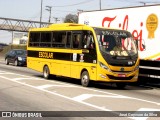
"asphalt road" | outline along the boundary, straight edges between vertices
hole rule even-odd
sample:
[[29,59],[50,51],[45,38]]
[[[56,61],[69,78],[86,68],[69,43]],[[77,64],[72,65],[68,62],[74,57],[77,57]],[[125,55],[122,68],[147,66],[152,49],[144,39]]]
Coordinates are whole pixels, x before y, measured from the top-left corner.
[[[137,111],[151,111],[149,117],[134,117],[130,116],[124,117],[119,117],[116,119],[144,119],[142,120],[155,119],[153,120],[160,118],[160,117],[153,117],[157,115],[154,111],[160,111],[160,88],[148,86],[130,86],[128,85],[125,89],[121,90],[116,88],[116,87],[104,84],[95,83],[90,87],[83,87],[80,85],[80,81],[72,79],[62,78],[58,78],[47,80],[43,79],[42,73],[37,72],[32,70],[25,67],[18,67],[11,65],[5,65],[2,60],[0,63],[0,111],[61,111],[58,113],[54,112],[52,113],[48,112],[48,114],[55,114],[59,117],[54,117],[54,119],[74,120],[75,119],[79,120],[80,119],[93,119],[97,120],[99,116],[102,119],[114,119],[111,113],[120,115],[120,111],[124,112],[125,111],[133,111],[133,113],[137,113]],[[95,113],[91,111],[109,111],[109,116],[105,113],[100,116],[99,112]],[[88,111],[87,113],[83,113],[82,111]],[[69,113],[65,113],[65,111],[70,111]],[[80,113],[83,116],[79,117]]]

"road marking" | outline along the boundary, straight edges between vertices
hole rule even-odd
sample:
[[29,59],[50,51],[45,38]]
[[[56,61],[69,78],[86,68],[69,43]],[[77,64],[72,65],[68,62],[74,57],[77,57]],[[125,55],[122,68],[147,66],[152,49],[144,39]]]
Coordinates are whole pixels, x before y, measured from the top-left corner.
[[[15,82],[19,84],[20,84],[36,89],[41,90],[41,91],[49,93],[57,96],[62,97],[66,99],[80,103],[85,105],[88,106],[104,111],[113,111],[109,109],[106,109],[104,106],[100,107],[93,104],[92,104],[82,101],[86,99],[82,97],[82,99],[80,96],[78,100],[78,96],[73,98],[62,95],[55,92],[43,89],[40,87],[35,86],[25,83],[22,82],[17,80],[13,80],[13,79],[2,76],[0,76],[2,78],[6,79],[10,81]],[[112,93],[108,92],[101,91],[88,88],[85,88],[81,86],[81,87],[74,85],[74,86],[78,88],[85,89],[92,91],[94,91],[102,93],[108,94],[110,95],[102,95],[90,94],[86,95],[87,97],[85,98],[90,98],[87,96],[93,97],[91,96],[104,97],[115,97],[113,96],[117,97],[126,98],[133,99],[146,102],[154,104],[160,105],[160,103],[152,102],[154,101],[149,101],[141,99],[130,97],[125,96]],[[69,84],[64,83],[53,81],[55,82],[51,81],[54,83],[64,84],[62,85],[61,86],[61,87],[65,85],[66,87],[66,85],[70,86],[68,85],[72,86]],[[19,74],[18,74],[16,75],[23,76]],[[132,116],[131,119],[134,119]],[[43,80],[45,79],[41,79],[39,80]],[[50,82],[49,80],[48,82]],[[49,83],[48,85],[50,85]],[[82,95],[83,97],[83,94]]]
[[45,84],[47,85],[36,86],[37,89],[43,89],[48,88],[54,86],[50,84]]
[[117,96],[113,95],[104,95],[90,94],[84,94],[80,95],[72,98],[77,101],[82,101],[88,99],[92,97],[102,97],[115,98],[130,98],[126,96],[116,95]]
[[91,94],[83,94],[72,98],[73,100],[78,101],[82,101],[90,98],[94,96]]
[[29,77],[27,78],[12,78],[12,80],[18,80],[31,79],[35,79],[33,77]]
[[10,78],[2,76],[0,76],[0,77],[8,80],[12,80]]
[[[113,95],[117,96],[115,95],[119,96],[119,94],[112,93],[108,92],[104,91],[106,92],[94,89],[92,89],[85,87],[80,86],[76,85],[78,86],[74,85],[75,86],[78,88],[85,89],[91,91],[102,93],[107,94]],[[132,99],[140,101],[147,102],[153,104],[160,105],[160,103],[146,100],[132,97],[124,96],[125,97],[129,97],[127,98]],[[69,85],[71,84],[63,83],[62,83],[58,81],[47,81],[49,82],[61,84],[67,86],[65,85]],[[29,77],[31,76],[24,75],[13,73],[12,74],[21,76],[25,77]],[[13,82],[13,80],[3,76],[0,76],[1,77],[5,79],[12,80]],[[33,76],[34,79],[43,80],[45,79],[39,78],[34,77],[36,78],[34,78]],[[3,72],[5,72],[4,70]],[[121,96],[123,96],[122,94]]]
[[41,90],[41,91],[49,93],[57,96],[62,97],[69,100],[81,103],[82,104],[95,108],[100,110],[107,111],[111,111],[113,110],[102,108],[104,107],[101,107],[88,103],[81,101],[77,101],[69,97],[59,94],[55,92],[44,89],[39,88],[35,86],[29,84],[23,83],[19,81],[12,80],[12,79],[1,76],[0,77],[8,80],[14,82],[27,86],[35,89]]
[[[74,85],[75,86],[78,88],[79,88],[91,91],[102,93],[107,94],[113,95],[117,96],[115,95],[119,96],[119,94],[112,93],[108,92],[104,91],[106,92],[98,90],[95,89],[92,89],[85,87],[80,86],[76,85],[78,86]],[[146,100],[132,97],[126,96],[123,97],[128,97],[129,99],[133,99],[139,101],[147,102],[153,104],[160,105],[160,103]],[[48,82],[61,84],[67,86],[65,85],[69,85],[71,84],[63,83],[62,83],[58,81],[48,81]],[[25,77],[29,77],[31,76],[24,75],[13,73],[12,74],[21,76]],[[13,80],[6,77],[0,76],[1,77],[5,79],[12,80],[13,82]],[[42,78],[38,78],[34,77],[36,78],[32,77],[35,79],[41,80],[45,80]],[[3,72],[5,72],[4,70]],[[121,96],[123,96],[122,94]]]
[[[82,101],[75,101],[78,99],[68,97],[54,92],[52,91],[53,92],[44,89],[40,89],[35,86],[30,85],[28,84],[13,80],[11,78],[3,77],[5,76],[0,76],[0,77],[11,81],[16,82],[20,84],[21,84],[37,89],[42,90],[42,91],[50,93],[55,95],[60,96],[67,99],[81,103],[86,105],[91,106],[98,109],[106,111],[111,111],[111,110],[103,108],[104,107],[100,107],[87,103],[86,103]],[[78,88],[89,90],[89,91],[93,91],[101,93],[109,94],[115,96],[117,96],[115,95],[131,99],[145,102],[153,104],[160,105],[160,103],[146,100],[132,97],[125,96],[113,93],[101,91],[99,90],[87,88],[81,86],[75,85],[73,86],[76,86]],[[71,84],[63,83],[62,83],[58,81],[47,81],[49,82],[61,84],[67,86],[65,85],[69,85]],[[14,73],[12,74],[22,76],[29,77],[31,76],[24,75]],[[39,78],[38,78],[39,80],[43,80],[45,79]],[[36,77],[34,78],[37,79]]]
[[35,86],[39,89],[43,89],[51,87],[64,87],[62,88],[69,87],[75,87],[77,86],[69,85],[57,85],[49,84],[45,84],[47,85]]
[[[0,74],[13,74],[15,73],[3,72],[1,73]],[[0,72],[1,72],[1,71],[0,70]]]

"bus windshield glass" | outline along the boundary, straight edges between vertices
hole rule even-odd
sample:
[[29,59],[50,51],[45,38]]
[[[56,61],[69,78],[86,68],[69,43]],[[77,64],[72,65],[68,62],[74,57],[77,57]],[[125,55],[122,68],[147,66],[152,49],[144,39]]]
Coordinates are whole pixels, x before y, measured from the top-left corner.
[[137,52],[137,48],[131,34],[129,32],[122,30],[103,29],[101,28],[94,28],[96,34],[100,49],[107,54],[114,56],[132,56],[136,55],[138,51]]

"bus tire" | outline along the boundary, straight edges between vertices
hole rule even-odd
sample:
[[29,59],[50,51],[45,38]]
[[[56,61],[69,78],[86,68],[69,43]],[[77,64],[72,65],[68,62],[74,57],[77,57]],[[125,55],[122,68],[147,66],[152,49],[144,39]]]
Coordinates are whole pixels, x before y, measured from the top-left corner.
[[43,76],[45,79],[49,79],[50,75],[50,71],[47,65],[45,65],[43,69]]
[[116,83],[116,87],[120,89],[124,89],[126,87],[126,83]]
[[81,84],[84,88],[85,87],[89,86],[90,79],[89,75],[87,71],[83,71],[81,75]]

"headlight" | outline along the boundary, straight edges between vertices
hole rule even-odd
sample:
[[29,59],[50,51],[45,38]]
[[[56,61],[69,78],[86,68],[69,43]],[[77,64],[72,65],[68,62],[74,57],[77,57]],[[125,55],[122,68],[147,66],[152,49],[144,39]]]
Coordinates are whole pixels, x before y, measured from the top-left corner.
[[18,60],[21,61],[22,61],[22,57],[18,57]]
[[137,71],[135,70],[139,69],[139,65],[135,67],[134,71]]
[[101,62],[99,62],[99,63],[102,68],[107,70],[110,71],[110,69],[105,65]]

